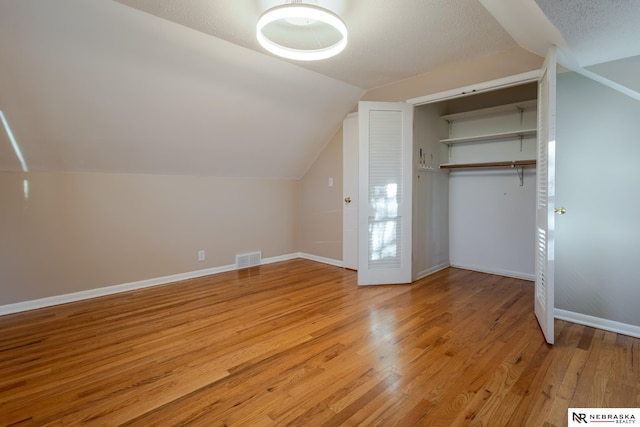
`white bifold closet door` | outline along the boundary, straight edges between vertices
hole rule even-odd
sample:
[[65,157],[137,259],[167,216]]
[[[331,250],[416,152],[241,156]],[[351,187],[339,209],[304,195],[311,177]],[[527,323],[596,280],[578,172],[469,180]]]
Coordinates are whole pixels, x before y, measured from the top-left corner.
[[412,153],[413,105],[402,103],[359,102],[359,196],[358,285],[394,284],[411,283],[412,236]]
[[556,125],[556,48],[552,48],[547,55],[541,71],[538,94],[538,141],[537,174],[536,229],[535,295],[535,313],[546,340],[551,345],[554,341],[554,273],[555,205],[555,161]]

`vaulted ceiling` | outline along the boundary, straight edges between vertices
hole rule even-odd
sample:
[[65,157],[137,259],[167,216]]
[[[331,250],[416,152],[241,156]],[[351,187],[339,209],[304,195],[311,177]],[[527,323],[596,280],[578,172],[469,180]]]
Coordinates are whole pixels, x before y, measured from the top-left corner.
[[18,145],[28,170],[207,175],[297,179],[303,175],[366,90],[398,81],[467,59],[520,48],[542,55],[551,44],[561,45],[577,65],[638,92],[638,57],[640,53],[640,32],[634,29],[640,15],[639,1],[569,0],[558,2],[551,0],[312,0],[339,13],[349,27],[349,46],[340,56],[320,62],[298,62],[276,58],[262,50],[255,40],[255,21],[264,10],[283,1],[273,0],[54,0],[3,0],[0,4],[0,109],[13,136],[0,129],[0,170],[23,170],[13,146]]

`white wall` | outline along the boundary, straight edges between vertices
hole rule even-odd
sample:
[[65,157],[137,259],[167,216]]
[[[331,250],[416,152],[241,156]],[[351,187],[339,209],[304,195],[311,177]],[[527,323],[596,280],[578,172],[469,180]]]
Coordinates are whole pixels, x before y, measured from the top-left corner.
[[534,276],[535,184],[535,170],[530,168],[525,170],[522,188],[516,170],[472,170],[452,172],[449,179],[450,201],[450,264],[458,267],[532,280]]
[[[414,183],[413,264],[413,278],[417,279],[449,265],[449,235],[448,216],[449,204],[448,173],[438,168],[438,164],[446,162],[447,151],[445,146],[439,142],[442,128],[444,124],[440,117],[444,108],[443,104],[430,104],[414,108],[414,162],[415,166]],[[420,164],[420,150],[422,150],[424,164]]]
[[[191,273],[235,264],[235,255],[261,250],[263,258],[273,258],[297,253],[297,207],[299,203],[299,181],[159,175],[82,173],[20,172],[0,172],[0,314],[7,305],[186,273]],[[198,250],[205,250],[205,260],[198,261]]]
[[557,309],[630,325],[640,326],[640,279],[636,269],[640,258],[640,169],[637,162],[640,157],[640,103],[605,86],[573,73],[559,74],[557,89],[557,133],[556,206],[566,206],[566,216],[556,216],[555,300]]
[[[522,186],[516,169],[456,169],[451,171],[449,178],[449,212],[450,262],[452,266],[530,280],[534,279],[535,203],[536,179],[534,167],[526,167],[524,171]],[[447,163],[464,163],[536,159],[536,136],[527,136],[521,141],[517,137],[506,139],[452,145]],[[500,114],[454,121],[450,133],[442,137],[461,137],[522,129],[536,128],[536,108],[526,109],[521,118],[516,109],[506,115]],[[448,113],[457,113],[530,100],[537,98],[537,84],[529,84],[498,91],[490,92],[449,101],[447,105]]]

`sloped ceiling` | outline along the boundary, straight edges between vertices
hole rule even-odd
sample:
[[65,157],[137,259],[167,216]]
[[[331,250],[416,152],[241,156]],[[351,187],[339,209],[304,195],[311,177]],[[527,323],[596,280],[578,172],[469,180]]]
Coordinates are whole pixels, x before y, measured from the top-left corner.
[[[255,40],[255,22],[263,11],[285,0],[1,0],[0,5],[0,106],[29,170],[82,171],[229,176],[300,179],[366,90],[411,77],[463,60],[498,53],[518,46],[543,56],[552,43],[565,48],[581,66],[637,88],[637,73],[627,71],[639,63],[631,55],[640,55],[640,34],[635,28],[640,16],[639,1],[581,0],[393,0],[307,0],[340,13],[350,30],[349,45],[340,56],[324,61],[303,63],[276,58],[264,52]],[[0,170],[22,170],[8,134],[0,129]]]
[[[312,65],[284,61],[258,50],[254,35],[255,21],[268,4],[257,0],[218,0],[117,2],[110,0],[3,0],[0,4],[0,104],[30,170],[61,171],[85,171],[256,177],[296,179],[302,177],[367,88],[415,75],[442,64],[475,55],[484,55],[514,47],[515,43],[476,0],[460,0],[454,3],[431,0],[415,1],[399,0],[393,1],[350,0],[344,3],[344,16],[351,30],[350,46],[343,57]],[[0,169],[18,170],[22,167],[13,152],[8,136],[0,131]]]
[[[362,89],[144,13],[112,1],[58,0],[54,1],[17,0],[2,2],[0,8],[0,106],[24,155],[29,170],[84,171],[287,178],[301,177],[363,93]],[[19,170],[20,164],[12,152],[7,134],[0,133],[0,169]]]

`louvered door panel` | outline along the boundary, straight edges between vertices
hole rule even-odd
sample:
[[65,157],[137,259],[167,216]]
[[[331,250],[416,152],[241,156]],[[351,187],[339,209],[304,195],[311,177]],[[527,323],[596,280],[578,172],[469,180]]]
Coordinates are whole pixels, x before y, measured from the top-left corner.
[[379,103],[361,102],[359,106],[360,161],[359,258],[359,285],[378,284],[407,283],[411,282],[411,206],[412,114],[412,106],[404,103]]

